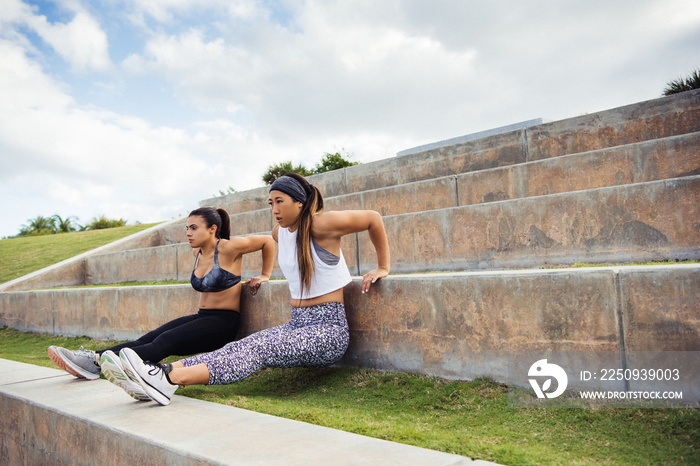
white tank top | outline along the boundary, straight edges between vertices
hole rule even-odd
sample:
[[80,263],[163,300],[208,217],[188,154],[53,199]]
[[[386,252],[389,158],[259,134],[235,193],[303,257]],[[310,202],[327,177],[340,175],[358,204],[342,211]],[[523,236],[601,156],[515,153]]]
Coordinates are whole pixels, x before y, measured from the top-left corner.
[[[302,297],[302,285],[298,268],[296,243],[297,231],[291,232],[286,228],[279,227],[278,232],[278,262],[281,270],[288,282],[292,299],[307,299],[321,296],[339,289],[350,283],[351,277],[341,250],[339,258],[325,250],[312,240],[311,253],[315,272],[311,279],[310,290],[304,290]],[[325,261],[320,257],[319,253],[324,257]]]

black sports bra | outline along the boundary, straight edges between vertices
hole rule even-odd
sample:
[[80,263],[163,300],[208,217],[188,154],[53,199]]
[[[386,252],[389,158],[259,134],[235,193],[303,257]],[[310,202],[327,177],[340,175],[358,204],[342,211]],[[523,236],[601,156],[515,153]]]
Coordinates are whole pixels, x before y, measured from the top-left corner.
[[241,277],[230,272],[220,267],[218,260],[218,248],[219,242],[218,240],[215,247],[214,262],[212,268],[204,277],[200,278],[195,275],[195,271],[201,251],[201,248],[197,254],[191,277],[191,285],[196,291],[203,292],[218,292],[226,290],[236,285],[241,281]]

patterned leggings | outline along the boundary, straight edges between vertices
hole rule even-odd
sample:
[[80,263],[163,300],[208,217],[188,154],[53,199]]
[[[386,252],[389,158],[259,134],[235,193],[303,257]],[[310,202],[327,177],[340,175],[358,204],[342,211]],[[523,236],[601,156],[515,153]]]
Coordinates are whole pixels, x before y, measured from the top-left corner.
[[220,349],[212,352],[198,355],[182,360],[185,367],[193,366],[202,363],[206,364],[209,371],[209,385],[237,383],[264,367],[287,368],[300,366],[313,367],[329,365],[340,359],[347,349],[349,341],[349,331],[343,303],[333,302],[302,308],[292,308],[290,322],[285,324],[258,332],[240,340],[229,343]]

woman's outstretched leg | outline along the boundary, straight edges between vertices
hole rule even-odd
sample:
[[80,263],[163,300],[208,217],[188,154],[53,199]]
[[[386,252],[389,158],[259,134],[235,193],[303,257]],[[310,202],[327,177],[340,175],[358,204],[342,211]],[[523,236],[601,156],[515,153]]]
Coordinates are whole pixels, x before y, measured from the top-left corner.
[[338,303],[328,303],[307,308],[293,308],[291,321],[286,324],[261,331],[240,340],[228,344],[216,351],[188,358],[182,361],[184,367],[205,363],[209,371],[209,384],[230,384],[244,379],[264,367],[276,367],[285,368],[301,366],[312,367],[328,365],[340,359],[347,349],[349,338],[349,333],[343,304]]
[[286,368],[299,366],[316,367],[332,364],[342,357],[349,343],[349,333],[342,303],[328,303],[310,308],[293,308],[291,323],[258,332],[241,340],[233,342],[214,352],[197,355],[175,363],[170,371],[166,371],[163,367],[144,363],[133,350],[125,348],[120,355],[128,375],[140,384],[153,399],[161,404],[168,404],[178,385],[207,384],[230,384],[244,379],[263,367],[275,367]]

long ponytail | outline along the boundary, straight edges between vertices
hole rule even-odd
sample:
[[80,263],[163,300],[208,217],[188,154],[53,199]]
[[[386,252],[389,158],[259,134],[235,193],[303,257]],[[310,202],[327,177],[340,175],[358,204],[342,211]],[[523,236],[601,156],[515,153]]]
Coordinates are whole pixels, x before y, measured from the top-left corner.
[[311,252],[311,248],[312,234],[311,230],[313,218],[315,215],[322,212],[324,207],[323,197],[318,188],[312,185],[303,177],[297,174],[291,173],[286,175],[293,178],[299,182],[306,193],[307,197],[306,201],[303,205],[299,218],[296,241],[298,266],[300,275],[301,284],[303,289],[310,290],[311,282],[315,270]]
[[222,208],[215,209],[219,215],[221,219],[221,225],[219,231],[218,237],[225,239],[230,239],[231,228],[229,215],[226,210]]

